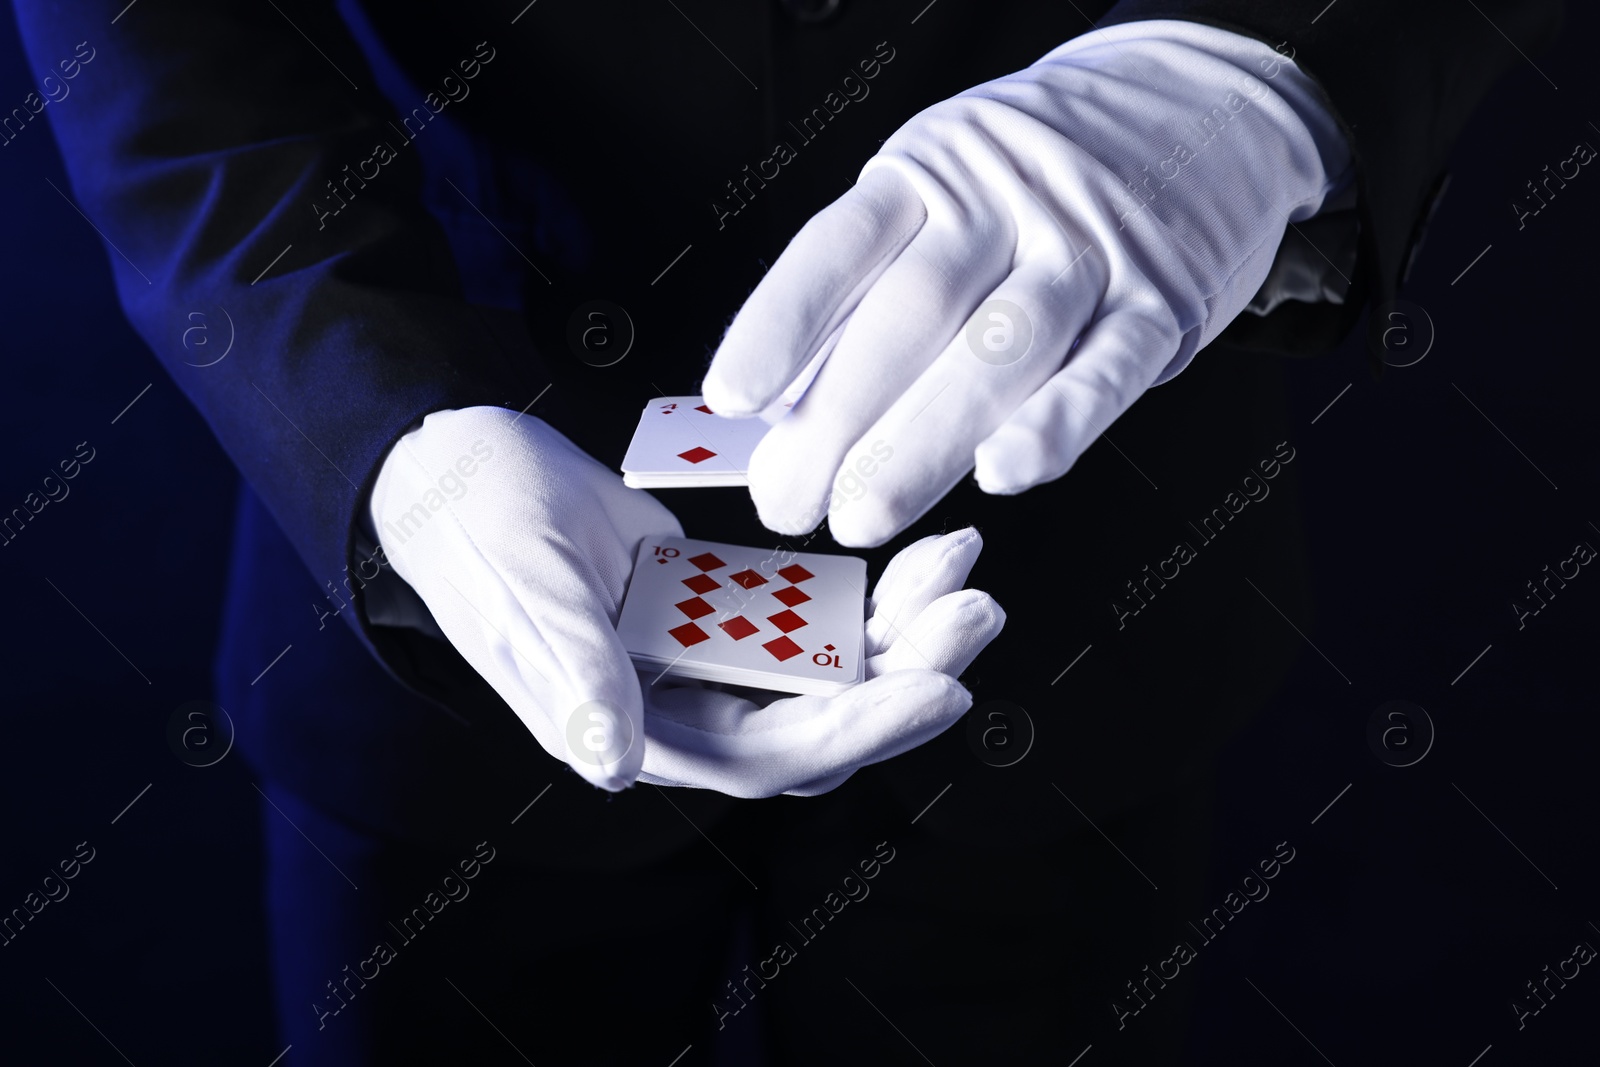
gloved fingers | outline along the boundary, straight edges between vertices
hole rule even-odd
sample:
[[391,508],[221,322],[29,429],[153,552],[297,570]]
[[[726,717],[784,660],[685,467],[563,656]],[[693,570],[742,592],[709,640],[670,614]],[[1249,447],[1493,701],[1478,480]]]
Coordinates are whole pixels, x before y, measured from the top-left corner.
[[[482,648],[484,662],[469,661],[512,708],[541,745],[595,785],[611,792],[631,784],[642,764],[644,739],[641,696],[634,668],[599,597],[588,595],[589,604],[570,602],[584,597],[581,575],[551,574],[568,611],[530,611],[523,601],[540,595],[514,589],[487,561],[481,566],[456,571],[456,581],[441,574],[457,609],[444,611],[440,626],[458,649]],[[463,626],[476,628],[475,639],[459,632]]]
[[732,694],[705,689],[679,688],[651,693],[645,723],[647,738],[643,770],[655,778],[747,798],[772,796],[853,772],[856,768],[894,757],[932,738],[958,720],[971,704],[970,694],[950,676],[933,670],[911,669],[893,672],[856,685],[833,697],[803,696],[781,699],[761,709]]
[[642,707],[636,676],[613,627],[641,537],[682,533],[676,518],[646,492],[626,488],[619,478],[540,420],[496,407],[434,412],[392,449],[374,486],[372,514],[395,572],[419,594],[446,638],[510,705],[541,746],[599,787],[617,791],[632,781],[642,761]]
[[662,778],[647,771],[641,771],[634,784],[644,784],[665,787],[693,788],[686,783]]
[[1002,629],[1006,618],[1004,611],[988,593],[973,589],[963,589],[940,596],[908,622],[893,625],[886,649],[866,660],[866,677],[870,679],[896,671],[916,668],[936,670],[957,678]]
[[972,469],[975,449],[1057,371],[1101,298],[1106,260],[1092,248],[1079,250],[1076,261],[1056,255],[1020,266],[972,310],[944,349],[857,440],[853,454],[876,441],[893,454],[863,481],[863,492],[829,512],[830,532],[841,545],[874,546],[883,543],[921,516]]
[[1146,390],[1168,364],[1178,348],[1179,336],[1169,317],[1149,308],[1134,307],[1111,311],[1088,329],[1065,365],[975,448],[976,482],[985,493],[1012,495],[1064,475],[1092,442]]
[[758,444],[749,461],[749,490],[761,521],[768,528],[788,535],[809,532],[823,519],[835,490],[836,476],[874,466],[873,445],[883,452],[882,434],[862,436],[935,359],[960,330],[974,307],[1010,267],[1011,244],[1008,237],[974,241],[974,234],[955,228],[925,226],[867,291],[845,325],[838,342],[803,396]]
[[892,557],[873,589],[867,605],[868,617],[865,627],[865,654],[869,659],[884,651],[893,640],[897,627],[908,626],[918,614],[939,597],[963,588],[983,546],[982,537],[975,528],[967,527],[950,533],[929,535],[909,545]]
[[785,791],[785,795],[808,797],[823,795],[839,787],[855,773],[854,769],[823,777],[795,787]]
[[707,405],[720,414],[749,417],[773,402],[796,377],[899,252],[911,241],[926,218],[926,211],[907,180],[892,172],[867,176],[804,225],[740,309],[719,346],[701,387]]
[[[531,479],[521,483],[524,492],[537,493],[552,513],[571,512],[569,501],[575,489],[600,509],[605,526],[617,535],[598,538],[608,543],[603,547],[588,544],[571,546],[592,559],[601,557],[626,563],[621,585],[626,586],[639,540],[645,537],[683,537],[682,526],[675,514],[648,491],[627,486],[614,472],[551,426],[544,430],[545,452],[535,460],[542,482],[554,474],[561,483],[535,485]],[[618,544],[624,550],[620,556],[615,550]]]

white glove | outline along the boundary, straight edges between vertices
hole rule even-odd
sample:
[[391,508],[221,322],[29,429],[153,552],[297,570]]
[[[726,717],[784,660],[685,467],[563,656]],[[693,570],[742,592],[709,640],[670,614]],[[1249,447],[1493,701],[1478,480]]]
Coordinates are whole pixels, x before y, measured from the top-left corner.
[[658,681],[659,672],[637,673],[614,630],[639,543],[645,537],[683,535],[677,519],[648,493],[632,489],[540,419],[490,406],[433,413],[398,442],[379,470],[369,511],[386,557],[432,615],[414,625],[441,633],[507,702],[544,749],[599,787],[616,792],[637,780],[714,789],[740,797],[825,792],[861,766],[891,757],[927,740],[961,717],[971,699],[954,678],[999,631],[1004,615],[988,594],[960,589],[982,543],[973,531],[922,540],[895,557],[875,590],[867,633],[867,681],[836,697],[777,698],[777,694],[740,690],[758,701],[703,685]]
[[1349,167],[1349,150],[1308,77],[1260,41],[1194,23],[1158,20],[1119,25],[1069,41],[1019,73],[982,85],[923,111],[890,136],[853,188],[804,226],[734,319],[703,381],[705,399],[720,415],[752,416],[823,360],[805,395],[759,444],[750,461],[750,491],[764,525],[785,533],[803,533],[822,521],[836,477],[871,468],[863,496],[829,518],[832,536],[845,545],[879,545],[917,519],[972,468],[983,491],[1010,495],[1058,477],[1148,387],[1172,377],[1247,304],[1267,275],[1288,222],[1315,215]]

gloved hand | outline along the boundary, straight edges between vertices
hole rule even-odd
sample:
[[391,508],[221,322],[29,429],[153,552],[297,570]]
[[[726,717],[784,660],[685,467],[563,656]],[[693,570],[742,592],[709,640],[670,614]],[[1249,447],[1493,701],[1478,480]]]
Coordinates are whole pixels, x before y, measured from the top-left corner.
[[999,631],[1004,615],[987,594],[960,589],[982,543],[973,530],[922,540],[894,558],[875,590],[866,638],[868,680],[833,698],[797,697],[660,679],[659,672],[636,672],[614,630],[638,545],[644,537],[683,535],[677,519],[647,492],[632,489],[543,421],[496,407],[436,412],[396,443],[376,478],[369,512],[392,569],[416,591],[441,633],[508,703],[542,747],[596,785],[615,792],[637,780],[714,789],[741,797],[827,792],[861,766],[901,753],[944,730],[965,712],[971,696],[953,679]]
[[764,525],[786,534],[810,531],[827,511],[831,484],[866,460],[866,494],[829,519],[832,536],[845,545],[879,545],[916,519],[975,466],[978,485],[989,493],[1013,494],[1058,477],[1146,388],[1173,376],[1247,304],[1267,275],[1287,223],[1314,215],[1348,169],[1349,149],[1309,78],[1264,43],[1197,23],[1160,20],[1119,25],[1069,41],[1021,72],[979,86],[919,113],[887,140],[852,189],[804,226],[733,320],[703,382],[707,404],[721,415],[750,416],[821,361],[819,372],[791,413],[767,434],[749,461],[750,491]]
[[869,598],[864,647],[866,680],[837,696],[786,696],[747,688],[658,681],[659,672],[640,672],[646,695],[644,722],[648,742],[640,781],[715,789],[734,796],[817,795],[837,787],[860,767],[885,760],[926,742],[957,721],[970,706],[971,696],[955,679],[1002,629],[1005,614],[987,593],[961,588],[983,545],[976,530],[968,528],[950,534],[925,536],[893,557]]

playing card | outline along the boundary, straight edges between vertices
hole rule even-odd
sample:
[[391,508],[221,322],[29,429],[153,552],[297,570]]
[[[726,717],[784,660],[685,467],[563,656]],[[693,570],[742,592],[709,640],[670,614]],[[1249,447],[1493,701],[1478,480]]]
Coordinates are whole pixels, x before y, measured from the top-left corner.
[[747,474],[750,455],[771,425],[761,417],[730,419],[715,415],[699,396],[660,397],[645,408],[621,467],[625,484],[639,489],[693,486],[742,486],[748,484]]
[[662,397],[646,406],[621,466],[625,485],[637,488],[747,486],[749,458],[772,424],[782,419],[807,390],[842,335],[844,324],[840,324],[783,393],[755,416],[737,419],[716,415],[701,396]]
[[783,692],[829,695],[840,691],[864,678],[863,640],[866,566],[859,558],[746,547],[680,538],[658,538],[641,542],[617,629],[622,642],[637,666],[683,677],[732,683]]

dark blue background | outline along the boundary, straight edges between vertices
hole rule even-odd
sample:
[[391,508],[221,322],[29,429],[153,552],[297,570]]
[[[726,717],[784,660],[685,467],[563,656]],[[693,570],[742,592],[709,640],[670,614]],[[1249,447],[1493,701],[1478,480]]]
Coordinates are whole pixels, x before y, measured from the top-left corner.
[[[1210,897],[1216,904],[1280,840],[1290,841],[1297,858],[1178,981],[1197,983],[1194,1063],[1312,1063],[1332,1063],[1467,1063],[1492,1044],[1481,1064],[1590,1062],[1600,980],[1586,971],[1519,1033],[1508,1002],[1585,937],[1600,945],[1595,820],[1595,619],[1600,583],[1589,567],[1520,632],[1509,605],[1524,584],[1584,540],[1600,546],[1593,425],[1595,240],[1600,181],[1588,168],[1519,233],[1509,204],[1526,180],[1568,156],[1576,140],[1599,144],[1589,48],[1596,17],[1574,4],[1561,45],[1516,67],[1457,144],[1450,186],[1405,294],[1428,313],[1438,336],[1424,361],[1372,379],[1359,343],[1289,368],[1317,591],[1317,617],[1295,621],[1311,640],[1278,700],[1222,754]],[[99,237],[50,185],[68,188],[46,126],[35,122],[0,153],[6,244],[2,297],[7,355],[0,507],[8,512],[84,439],[96,457],[1,555],[7,707],[0,813],[6,828],[0,911],[9,911],[84,839],[97,857],[0,957],[0,1062],[117,1063],[107,1038],[136,1063],[267,1063],[280,1049],[271,1031],[260,893],[258,797],[237,755],[202,770],[179,763],[166,744],[167,718],[183,702],[208,698],[236,475],[201,423],[120,316]],[[1365,739],[1370,712],[1392,698],[1421,703],[1438,731],[1431,752],[1412,768],[1385,767]],[[9,18],[0,21],[0,104],[18,103],[33,87]],[[1146,930],[1152,965],[1186,932]],[[1219,612],[1267,610],[1245,585]],[[1130,869],[1129,894],[1153,892]]]

